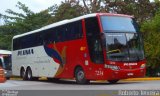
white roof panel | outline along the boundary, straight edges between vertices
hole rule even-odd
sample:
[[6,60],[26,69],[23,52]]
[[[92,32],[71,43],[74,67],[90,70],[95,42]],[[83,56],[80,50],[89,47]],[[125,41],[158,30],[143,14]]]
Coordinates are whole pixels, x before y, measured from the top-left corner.
[[85,18],[94,17],[98,14],[94,13],[92,14],[85,15],[78,17],[77,17],[73,19],[69,19],[65,20],[55,23],[48,25],[36,30],[32,31],[22,34],[14,36],[13,39],[27,35],[34,33],[39,32],[43,30],[49,29],[54,27],[58,26],[69,23],[80,20]]
[[7,50],[0,50],[0,54],[12,54],[12,52]]

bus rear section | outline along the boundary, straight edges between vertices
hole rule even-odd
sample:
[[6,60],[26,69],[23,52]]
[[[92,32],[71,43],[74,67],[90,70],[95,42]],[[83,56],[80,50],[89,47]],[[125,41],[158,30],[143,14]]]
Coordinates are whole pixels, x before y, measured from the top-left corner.
[[96,13],[90,14],[69,20],[62,21],[42,28],[31,32],[15,36],[13,39],[13,54],[12,58],[13,66],[12,65],[13,75],[20,76],[24,79],[31,80],[35,78],[42,77],[46,77],[49,79],[75,79],[77,83],[82,84],[89,83],[90,80],[107,80],[111,83],[116,83],[118,80],[123,79],[137,77],[141,77],[145,76],[145,68],[146,62],[144,57],[143,42],[139,30],[135,21],[133,17],[127,15],[113,14],[103,13],[105,14]]
[[12,64],[11,59],[11,51],[5,50],[0,50],[0,65],[4,70],[4,74],[7,79],[8,79],[12,76],[12,72],[11,67],[12,65],[11,62]]

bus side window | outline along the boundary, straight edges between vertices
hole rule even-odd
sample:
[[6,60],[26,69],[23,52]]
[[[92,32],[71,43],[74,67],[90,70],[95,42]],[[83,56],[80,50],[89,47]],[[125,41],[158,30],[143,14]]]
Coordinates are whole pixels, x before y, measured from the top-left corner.
[[37,45],[38,46],[43,45],[43,36],[42,32],[38,32],[40,33],[37,33],[37,42],[38,40]]
[[74,23],[71,23],[69,27],[70,27],[70,35],[69,33],[70,40],[74,40],[75,38],[75,30],[76,32]]
[[55,29],[53,28],[46,30],[43,32],[43,45],[45,45],[53,43],[55,38],[54,37],[55,33]]
[[77,29],[76,36],[77,39],[82,38],[82,22],[81,21],[77,21],[75,25],[76,25],[76,31]]
[[17,50],[19,47],[17,40],[18,39],[13,39],[13,50]]
[[58,27],[57,32],[57,42],[61,42],[61,40],[62,36],[61,36],[63,29],[62,27]]
[[3,67],[3,65],[1,57],[0,59],[0,67],[4,68]]
[[74,22],[67,24],[65,34],[65,39],[66,41],[79,39],[82,38],[82,26],[81,21],[78,21]]

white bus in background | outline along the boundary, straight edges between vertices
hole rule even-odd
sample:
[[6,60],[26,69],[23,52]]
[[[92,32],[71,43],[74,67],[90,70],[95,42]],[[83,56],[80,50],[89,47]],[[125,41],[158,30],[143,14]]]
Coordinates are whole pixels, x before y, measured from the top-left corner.
[[11,59],[11,53],[12,55],[11,51],[5,50],[0,50],[0,65],[4,70],[5,76],[8,80],[11,76],[12,74],[11,66],[12,68]]

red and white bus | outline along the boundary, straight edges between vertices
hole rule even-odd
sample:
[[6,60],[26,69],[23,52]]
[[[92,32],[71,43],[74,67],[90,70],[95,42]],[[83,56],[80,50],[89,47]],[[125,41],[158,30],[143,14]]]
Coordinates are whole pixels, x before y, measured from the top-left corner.
[[38,77],[44,77],[56,79],[76,79],[76,82],[82,84],[87,83],[91,80],[107,80],[111,83],[115,83],[119,80],[128,78],[141,77],[145,76],[146,68],[146,61],[144,56],[143,43],[137,24],[132,16],[125,15],[121,14],[99,13],[95,13],[78,17],[73,19],[61,21],[41,28],[40,29],[29,32],[19,35],[13,37],[12,66],[13,75],[20,76],[24,79],[31,80]]

